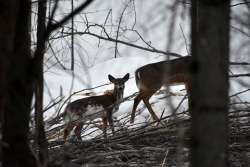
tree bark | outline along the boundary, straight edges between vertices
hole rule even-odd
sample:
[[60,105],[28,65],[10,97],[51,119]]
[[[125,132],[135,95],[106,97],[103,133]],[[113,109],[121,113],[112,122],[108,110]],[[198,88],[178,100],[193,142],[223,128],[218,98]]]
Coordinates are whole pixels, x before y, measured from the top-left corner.
[[30,41],[30,24],[31,4],[30,0],[24,0],[18,1],[14,0],[0,1],[0,20],[2,24],[0,28],[0,53],[2,69],[1,76],[4,80],[0,81],[5,88],[1,90],[5,96],[0,99],[2,107],[1,107],[3,118],[2,122],[3,130],[2,134],[3,136],[2,140],[5,144],[2,149],[3,153],[3,166],[8,167],[36,167],[36,160],[29,148],[28,138],[30,113],[31,109],[31,103],[33,88],[30,73],[31,54],[30,49],[31,44]]
[[190,107],[192,119],[192,127],[191,164],[192,167],[227,167],[228,145],[228,89],[229,85],[228,78],[229,52],[229,0],[224,1],[212,0],[192,0],[192,51],[193,63],[191,68],[193,75],[191,97],[191,105]]
[[35,98],[35,114],[36,134],[36,138],[38,146],[38,153],[39,161],[44,167],[47,166],[48,162],[48,152],[47,143],[44,126],[43,115],[43,96],[44,88],[43,65],[44,55],[47,36],[45,33],[46,29],[46,10],[47,0],[39,0],[38,3],[38,8],[37,39],[37,46],[35,51],[33,63],[32,62],[33,68],[32,68],[34,76]]

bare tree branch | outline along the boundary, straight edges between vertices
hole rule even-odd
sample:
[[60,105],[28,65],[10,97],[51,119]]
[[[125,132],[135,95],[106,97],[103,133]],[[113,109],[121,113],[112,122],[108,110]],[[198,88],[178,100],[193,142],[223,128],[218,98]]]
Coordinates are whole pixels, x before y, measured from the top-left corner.
[[48,24],[47,30],[46,34],[50,34],[50,33],[63,25],[68,21],[74,16],[84,9],[94,1],[95,0],[86,0],[85,2],[78,7],[72,12],[68,15],[66,16],[62,19],[56,23],[54,23]]
[[[120,43],[125,45],[140,49],[151,52],[156,53],[158,53],[171,56],[176,57],[182,57],[182,56],[176,53],[171,52],[167,52],[159,50],[155,48],[148,48],[141,46],[126,42],[121,40],[117,40],[113,38],[108,36],[107,37],[103,37],[103,36],[90,32],[86,31],[84,32],[75,32],[75,34],[82,35],[90,35],[103,40],[114,42]],[[68,36],[70,34],[64,33]],[[53,39],[55,39],[54,37]]]
[[243,77],[250,77],[250,73],[245,73],[247,74],[238,74],[230,75],[228,76],[232,78]]
[[117,57],[118,47],[117,49],[118,45],[117,47],[118,43],[117,41],[118,41],[120,27],[121,23],[124,13],[128,6],[130,2],[127,4],[126,5],[123,10],[121,14],[119,19],[118,28],[116,33],[115,48],[115,53],[114,57],[117,58]]

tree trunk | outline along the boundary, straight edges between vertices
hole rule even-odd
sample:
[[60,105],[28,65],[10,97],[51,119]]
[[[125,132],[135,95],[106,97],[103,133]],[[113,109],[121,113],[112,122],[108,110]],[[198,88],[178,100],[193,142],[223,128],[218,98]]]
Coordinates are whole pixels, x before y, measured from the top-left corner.
[[227,167],[227,161],[228,151],[227,153],[228,141],[228,86],[229,88],[228,77],[229,49],[229,0],[224,1],[212,0],[192,0],[192,49],[193,63],[191,68],[193,75],[191,97],[191,105],[190,107],[192,119],[192,134],[191,157],[191,167]]
[[34,56],[33,63],[32,62],[33,67],[32,70],[33,70],[35,85],[35,113],[36,135],[36,139],[38,146],[38,153],[39,161],[43,166],[47,166],[48,162],[48,153],[47,142],[45,134],[44,124],[43,117],[43,87],[44,83],[43,72],[43,61],[45,49],[45,45],[47,38],[46,33],[45,35],[46,27],[46,10],[47,0],[39,0],[38,3],[38,11],[37,32],[37,45]]
[[30,72],[31,55],[30,50],[31,43],[30,42],[30,24],[31,4],[30,0],[24,0],[18,1],[14,0],[0,1],[0,20],[2,24],[0,28],[0,48],[1,66],[3,63],[1,74],[1,78],[6,79],[0,81],[5,88],[1,90],[5,96],[1,99],[0,105],[2,105],[1,110],[3,116],[3,120],[2,124],[3,128],[3,142],[7,144],[3,148],[3,167],[36,167],[36,160],[29,148],[28,138],[29,122],[31,107],[31,103],[33,90]]

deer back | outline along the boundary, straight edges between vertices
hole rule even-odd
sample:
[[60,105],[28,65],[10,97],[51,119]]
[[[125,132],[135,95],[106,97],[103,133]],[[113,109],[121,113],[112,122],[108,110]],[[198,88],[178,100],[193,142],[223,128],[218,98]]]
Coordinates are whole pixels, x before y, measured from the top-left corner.
[[108,112],[112,112],[113,105],[114,101],[114,99],[113,95],[108,95],[104,94],[106,95],[94,96],[77,100],[73,102],[68,104],[65,110],[65,117],[64,117],[67,122],[76,121],[77,119],[81,119],[92,120],[97,118],[106,117],[107,117]]
[[190,55],[185,57],[172,60],[164,61],[159,62],[145,65],[136,70],[135,75],[136,83],[138,87],[140,90],[149,91],[151,90],[153,92],[161,88],[162,85],[167,85],[179,83],[184,83],[190,80],[190,75],[189,68],[191,63],[191,59]]

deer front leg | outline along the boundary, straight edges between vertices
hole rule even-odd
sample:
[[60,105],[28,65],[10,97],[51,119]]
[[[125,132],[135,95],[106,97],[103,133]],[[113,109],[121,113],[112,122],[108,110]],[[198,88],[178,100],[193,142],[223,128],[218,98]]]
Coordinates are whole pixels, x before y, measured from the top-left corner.
[[102,128],[104,136],[104,139],[107,140],[107,129],[106,131],[107,127],[107,117],[102,117],[103,124]]
[[[112,113],[114,112],[111,110],[112,111],[108,111],[107,114],[107,120],[109,124],[109,125],[111,128],[113,136],[115,132],[114,127]],[[116,110],[115,107],[114,110]]]

